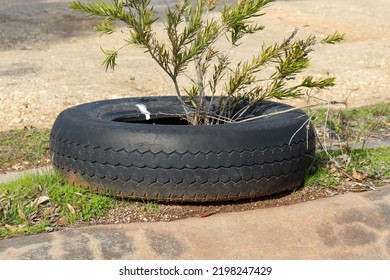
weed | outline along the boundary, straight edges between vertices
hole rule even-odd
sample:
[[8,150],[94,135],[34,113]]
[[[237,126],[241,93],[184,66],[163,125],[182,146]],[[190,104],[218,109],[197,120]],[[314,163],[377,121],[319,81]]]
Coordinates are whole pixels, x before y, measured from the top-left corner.
[[142,203],[137,202],[132,205],[132,208],[138,212],[143,212],[155,214],[158,214],[160,210],[158,204],[152,201],[142,201]]

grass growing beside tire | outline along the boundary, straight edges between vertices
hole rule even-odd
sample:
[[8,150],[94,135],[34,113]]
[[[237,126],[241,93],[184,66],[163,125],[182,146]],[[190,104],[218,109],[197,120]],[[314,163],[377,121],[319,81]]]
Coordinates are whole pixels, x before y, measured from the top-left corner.
[[[309,187],[324,188],[328,187],[333,188],[335,187],[345,191],[362,189],[361,190],[379,185],[383,182],[388,182],[390,178],[390,147],[382,147],[384,148],[368,149],[356,149],[347,154],[341,150],[333,151],[327,154],[323,151],[316,154],[316,158],[317,162],[315,171],[310,175],[306,179],[305,185]],[[355,188],[357,189],[351,189],[351,187]]]
[[41,175],[27,175],[16,181],[0,185],[0,239],[13,236],[54,230],[55,227],[70,226],[84,222],[88,223],[104,215],[110,207],[115,206],[115,198],[104,196],[94,194],[79,187],[67,184],[54,172],[49,172]]

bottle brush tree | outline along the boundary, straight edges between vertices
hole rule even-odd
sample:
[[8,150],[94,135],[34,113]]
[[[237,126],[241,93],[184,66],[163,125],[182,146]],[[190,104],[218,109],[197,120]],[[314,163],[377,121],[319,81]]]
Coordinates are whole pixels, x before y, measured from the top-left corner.
[[[238,0],[236,4],[228,4],[218,5],[219,0],[179,0],[174,7],[167,8],[163,22],[165,27],[166,38],[158,40],[154,27],[157,19],[150,0],[112,0],[108,2],[96,1],[92,3],[71,2],[71,8],[102,17],[102,22],[94,30],[107,34],[113,33],[116,29],[116,22],[124,22],[130,32],[125,38],[125,44],[117,49],[103,51],[106,57],[103,63],[107,70],[115,68],[118,54],[123,47],[134,45],[141,46],[172,80],[178,100],[182,106],[188,122],[195,125],[241,121],[249,106],[266,99],[282,99],[299,97],[308,89],[323,89],[331,87],[335,84],[335,77],[317,78],[306,76],[298,80],[296,76],[310,66],[310,54],[318,44],[334,44],[343,40],[345,36],[337,32],[320,39],[312,35],[304,39],[297,39],[297,29],[286,39],[272,45],[262,45],[261,51],[244,61],[234,64],[230,55],[232,49],[238,47],[245,35],[254,34],[263,30],[264,26],[253,22],[253,19],[263,15],[263,8],[275,0]],[[226,40],[230,46],[226,49],[219,49],[216,43],[221,40]],[[182,85],[179,81],[180,76],[188,77],[189,83]],[[262,75],[264,68],[273,68],[271,73]]]

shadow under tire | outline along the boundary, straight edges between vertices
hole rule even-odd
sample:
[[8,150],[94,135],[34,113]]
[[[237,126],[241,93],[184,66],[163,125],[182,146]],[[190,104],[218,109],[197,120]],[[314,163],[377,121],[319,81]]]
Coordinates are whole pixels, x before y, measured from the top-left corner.
[[[50,154],[53,165],[68,181],[101,193],[106,193],[116,196],[147,200],[183,202],[203,202],[236,200],[261,197],[293,189],[302,184],[307,170],[313,162],[315,149],[315,133],[305,113],[290,106],[274,102],[264,102],[256,104],[246,112],[246,117],[251,117],[270,114],[270,116],[242,123],[197,126],[185,125],[176,115],[184,113],[176,97],[148,97],[107,100],[83,104],[64,110],[57,118],[51,130],[50,143]],[[144,104],[151,115],[151,119],[145,122],[145,115],[140,113],[137,104]],[[291,110],[280,115],[274,112]],[[169,124],[172,117],[177,124]]]

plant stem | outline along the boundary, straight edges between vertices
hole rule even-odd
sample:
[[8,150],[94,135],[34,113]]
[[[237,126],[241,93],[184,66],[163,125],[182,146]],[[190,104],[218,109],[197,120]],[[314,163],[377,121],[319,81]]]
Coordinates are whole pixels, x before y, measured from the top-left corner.
[[345,104],[345,102],[333,101],[326,101],[328,102],[319,103],[305,106],[301,107],[296,107],[285,110],[267,114],[244,119],[242,120],[236,121],[236,123],[241,123],[255,120],[265,118],[282,114],[293,111],[299,110],[316,107],[323,106],[323,105]]
[[175,77],[171,77],[173,81],[175,88],[176,94],[180,104],[182,107],[184,111],[186,116],[188,117],[188,121],[192,123],[189,118],[190,114],[190,112],[181,94],[179,86],[176,78]]

